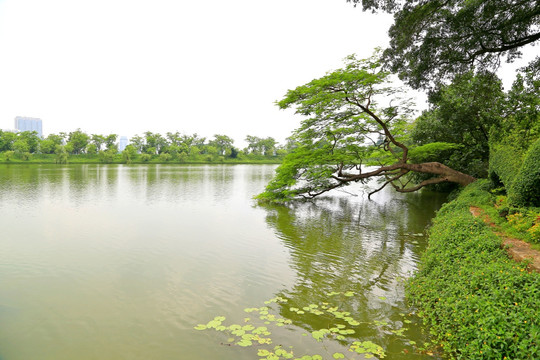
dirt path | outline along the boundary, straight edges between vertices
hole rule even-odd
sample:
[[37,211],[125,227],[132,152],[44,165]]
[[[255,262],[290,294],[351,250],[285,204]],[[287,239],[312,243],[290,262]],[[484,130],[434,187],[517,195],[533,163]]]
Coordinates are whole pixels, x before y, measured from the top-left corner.
[[[510,257],[519,262],[526,260],[532,260],[528,267],[530,271],[535,271],[540,273],[540,251],[532,249],[529,243],[517,239],[509,238],[499,231],[494,233],[503,239],[501,247],[505,248]],[[469,209],[473,216],[481,218],[486,224],[495,229],[496,225],[491,220],[488,215],[483,212],[480,208],[472,206]]]

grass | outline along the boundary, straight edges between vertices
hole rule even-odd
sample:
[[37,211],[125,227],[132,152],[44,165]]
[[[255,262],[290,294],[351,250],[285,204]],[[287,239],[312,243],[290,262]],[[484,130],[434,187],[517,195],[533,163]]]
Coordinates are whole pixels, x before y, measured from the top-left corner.
[[526,272],[526,263],[517,263],[508,258],[501,246],[501,241],[483,221],[470,215],[469,207],[473,205],[487,210],[492,202],[493,197],[488,191],[487,182],[479,181],[467,187],[454,201],[443,206],[437,215],[429,232],[429,246],[422,258],[419,270],[408,284],[407,293],[408,297],[429,329],[435,343],[452,359],[535,359],[536,354],[540,353],[540,322],[537,312],[540,307],[540,274]]

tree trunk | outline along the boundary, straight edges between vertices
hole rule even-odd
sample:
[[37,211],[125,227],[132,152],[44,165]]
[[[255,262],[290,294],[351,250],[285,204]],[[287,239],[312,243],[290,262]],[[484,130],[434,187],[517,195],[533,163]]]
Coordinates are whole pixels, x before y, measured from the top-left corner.
[[424,173],[438,175],[443,178],[447,181],[456,183],[465,186],[477,180],[476,178],[453,169],[441,163],[437,162],[427,162],[429,163],[413,164],[402,164],[401,168],[411,171]]

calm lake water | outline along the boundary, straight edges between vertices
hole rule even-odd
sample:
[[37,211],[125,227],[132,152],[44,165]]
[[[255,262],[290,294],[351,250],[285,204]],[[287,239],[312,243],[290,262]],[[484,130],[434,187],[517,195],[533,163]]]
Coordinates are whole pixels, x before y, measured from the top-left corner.
[[[283,304],[273,304],[270,313],[292,321],[292,325],[270,327],[275,344],[294,347],[295,356],[318,353],[329,359],[333,352],[347,350],[339,341],[324,341],[325,349],[310,336],[301,335],[336,323],[329,316],[299,315],[289,309],[327,302],[349,312],[360,324],[348,339],[370,340],[385,347],[389,359],[421,359],[426,356],[415,354],[409,341],[423,342],[415,318],[401,315],[411,312],[404,302],[403,280],[415,269],[426,240],[420,235],[445,198],[433,193],[398,194],[390,190],[377,194],[369,202],[362,184],[356,188],[361,196],[338,192],[314,202],[284,206],[257,206],[252,199],[273,176],[275,165],[213,165],[209,166],[143,165],[126,166],[110,165],[0,165],[0,360],[173,359],[258,359],[257,350],[265,347],[246,348],[226,345],[229,336],[213,331],[196,331],[193,326],[206,323],[219,314],[228,318],[223,324],[244,323],[246,317],[257,318],[254,314],[244,312],[244,308],[265,306],[264,301],[279,296],[289,301]],[[351,297],[326,294],[347,291],[356,293]]]

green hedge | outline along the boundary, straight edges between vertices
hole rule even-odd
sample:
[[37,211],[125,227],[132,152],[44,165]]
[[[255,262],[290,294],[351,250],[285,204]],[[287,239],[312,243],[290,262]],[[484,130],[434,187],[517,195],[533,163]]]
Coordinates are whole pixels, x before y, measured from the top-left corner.
[[454,201],[447,204],[439,211],[429,232],[429,246],[422,259],[420,268],[408,285],[408,297],[418,308],[419,314],[437,342],[452,359],[537,359],[540,352],[540,319],[537,312],[540,307],[540,274],[527,272],[524,264],[511,261],[500,247],[501,241],[483,221],[472,216],[469,210],[470,205],[486,204],[491,202],[491,196],[485,189],[487,181],[479,181],[467,187]]
[[509,201],[512,205],[521,206],[529,206],[540,207],[540,138],[528,149],[523,162],[508,192]]
[[499,179],[506,189],[510,189],[515,178],[522,164],[522,152],[520,150],[508,145],[499,144],[491,147],[490,151],[489,170],[489,176],[496,184]]

